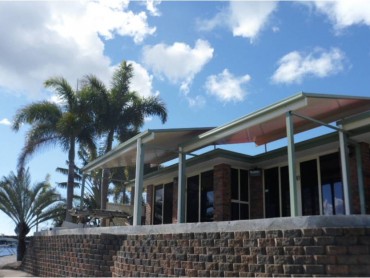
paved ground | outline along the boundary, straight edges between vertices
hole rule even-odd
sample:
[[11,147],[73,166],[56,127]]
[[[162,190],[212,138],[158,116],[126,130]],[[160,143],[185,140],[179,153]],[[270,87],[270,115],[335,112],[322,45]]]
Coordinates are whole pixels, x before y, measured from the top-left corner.
[[32,275],[17,269],[21,263],[16,261],[16,256],[14,255],[10,256],[0,257],[0,277],[33,277]]
[[27,273],[22,271],[7,269],[0,269],[0,277],[33,277],[33,275]]

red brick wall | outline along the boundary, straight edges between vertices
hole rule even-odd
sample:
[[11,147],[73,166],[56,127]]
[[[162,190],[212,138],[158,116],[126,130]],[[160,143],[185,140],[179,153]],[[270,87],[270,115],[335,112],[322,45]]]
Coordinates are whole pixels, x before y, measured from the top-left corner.
[[[350,172],[351,202],[352,214],[361,214],[360,205],[360,201],[358,185],[357,165],[356,156],[356,151],[354,147],[350,148],[349,162]],[[368,143],[359,143],[361,151],[362,168],[364,183],[365,198],[366,208],[366,214],[370,213],[370,155],[370,151]]]
[[230,165],[225,164],[221,164],[214,167],[214,221],[223,221],[231,219],[231,184],[230,186],[231,180],[231,169]]
[[103,234],[95,235],[37,236],[32,239],[22,265],[23,270],[37,276],[112,276],[116,277],[129,276],[211,276],[238,277],[309,276],[370,276],[370,228],[312,228],[308,229],[242,231],[160,234],[118,235]]
[[22,269],[27,272],[35,276],[54,277],[84,277],[88,276],[103,277],[107,277],[112,276],[111,268],[114,264],[114,257],[122,245],[125,238],[123,235],[99,234],[101,235],[74,235],[52,236],[34,236],[29,245],[24,259],[22,263]]

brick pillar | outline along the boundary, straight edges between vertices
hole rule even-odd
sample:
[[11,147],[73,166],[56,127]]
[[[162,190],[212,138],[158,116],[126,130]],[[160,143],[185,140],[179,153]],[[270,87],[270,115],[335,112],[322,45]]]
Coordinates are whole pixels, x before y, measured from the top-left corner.
[[362,162],[363,166],[364,184],[365,198],[366,210],[366,214],[370,214],[370,148],[369,144],[363,143],[361,143]]
[[259,176],[253,176],[255,177],[250,176],[250,206],[249,204],[250,210],[250,219],[257,219],[264,218],[264,212],[263,191],[263,178],[262,180],[263,171],[261,171],[261,175]]
[[[357,164],[356,157],[355,148],[351,146],[349,162],[350,166],[350,182],[351,194],[352,214],[360,214],[360,202],[358,186]],[[364,182],[364,188],[366,208],[366,212],[369,213],[370,211],[370,157],[369,144],[365,143],[358,143],[360,144],[363,176]]]
[[152,223],[152,216],[153,206],[153,202],[154,186],[152,185],[148,185],[146,190],[147,192],[147,200],[145,214],[145,225],[151,225]]
[[214,221],[226,221],[231,219],[231,184],[230,186],[231,180],[231,169],[230,165],[225,164],[222,164],[214,166]]

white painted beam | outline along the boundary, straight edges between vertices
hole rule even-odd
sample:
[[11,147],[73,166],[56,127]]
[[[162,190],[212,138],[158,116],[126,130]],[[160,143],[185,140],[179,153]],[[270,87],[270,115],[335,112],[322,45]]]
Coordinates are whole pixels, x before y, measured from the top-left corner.
[[291,111],[290,111],[286,113],[286,125],[288,145],[287,147],[288,149],[288,164],[289,178],[290,200],[291,217],[299,216],[299,212],[297,198],[297,193],[296,170],[295,152],[294,137],[294,126],[292,117],[293,117]]
[[134,207],[133,218],[133,226],[137,226],[143,224],[141,223],[142,213],[142,201],[143,179],[144,157],[144,146],[142,142],[142,138],[139,137],[137,140],[137,147],[136,162],[135,183]]

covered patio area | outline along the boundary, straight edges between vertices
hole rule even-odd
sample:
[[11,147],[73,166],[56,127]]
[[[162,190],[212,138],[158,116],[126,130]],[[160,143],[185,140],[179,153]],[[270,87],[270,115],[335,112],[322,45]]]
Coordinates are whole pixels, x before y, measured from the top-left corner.
[[178,158],[177,181],[177,223],[186,223],[186,190],[187,156],[200,149],[210,146],[244,143],[253,143],[260,145],[287,137],[287,159],[289,188],[290,216],[302,216],[302,210],[300,204],[302,198],[297,183],[299,179],[297,172],[295,135],[302,132],[321,126],[325,126],[337,132],[338,138],[345,213],[347,215],[352,214],[350,187],[349,145],[354,146],[356,159],[357,181],[360,205],[362,214],[366,214],[366,199],[364,189],[364,179],[361,152],[359,142],[365,142],[370,144],[370,116],[366,111],[370,111],[370,98],[352,96],[300,93],[291,97],[245,116],[232,122],[219,127],[148,130],[119,145],[109,153],[100,157],[83,168],[85,174],[100,168],[101,169],[124,166],[136,166],[135,189],[133,217],[133,226],[141,225],[141,208],[144,179],[143,172],[144,164],[159,164]]

